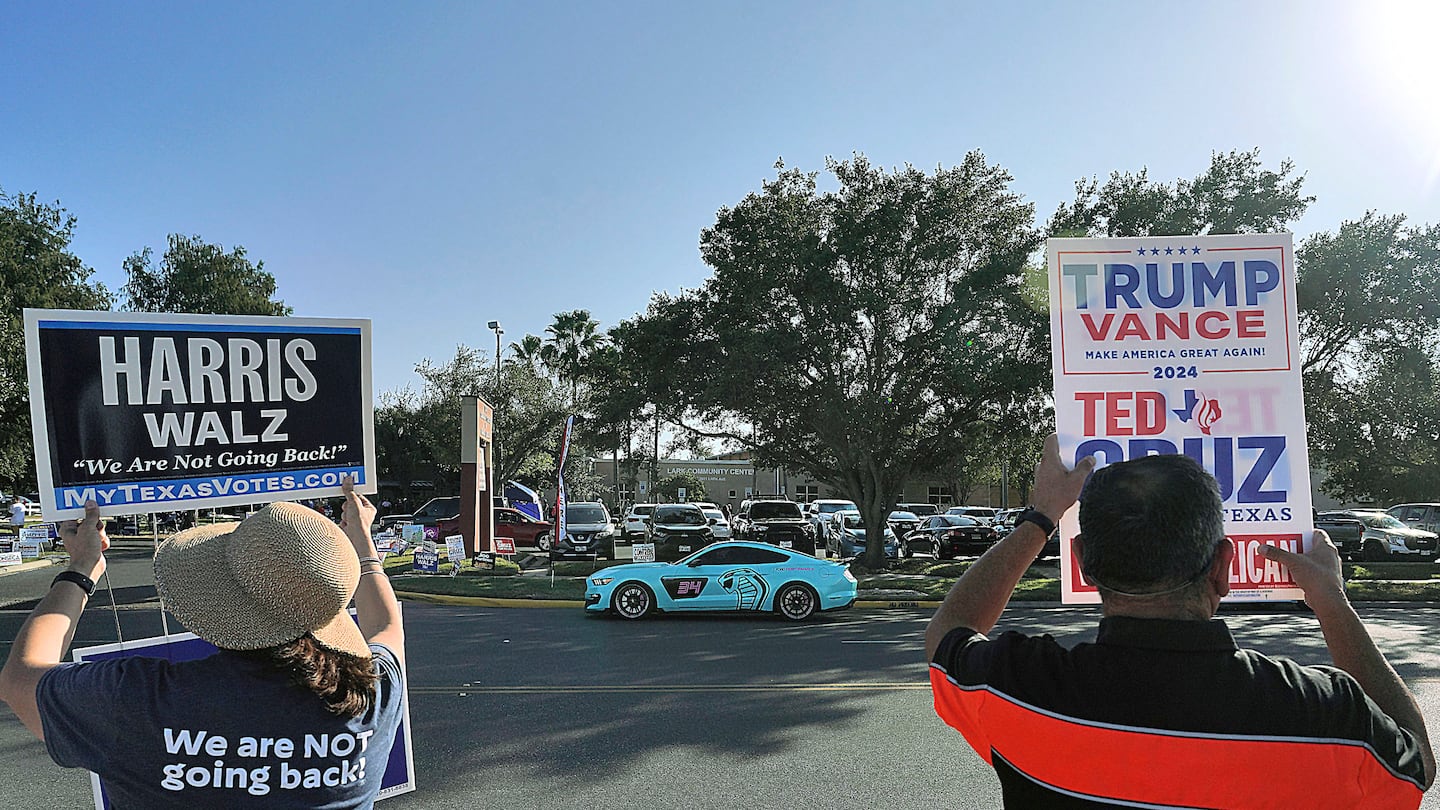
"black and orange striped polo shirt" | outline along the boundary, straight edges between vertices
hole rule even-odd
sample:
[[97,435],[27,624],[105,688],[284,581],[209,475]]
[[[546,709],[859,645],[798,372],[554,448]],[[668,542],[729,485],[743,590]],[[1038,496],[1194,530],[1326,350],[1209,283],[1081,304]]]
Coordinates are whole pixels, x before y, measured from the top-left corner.
[[1112,617],[1102,619],[1096,641],[1065,649],[1049,636],[1031,637],[1008,631],[993,641],[967,628],[953,630],[942,642],[930,667],[935,709],[997,771],[1007,808],[1137,807],[1150,808],[1416,808],[1423,794],[1423,768],[1418,742],[1378,708],[1350,675],[1332,667],[1309,667],[1238,648],[1222,620],[1192,621]]

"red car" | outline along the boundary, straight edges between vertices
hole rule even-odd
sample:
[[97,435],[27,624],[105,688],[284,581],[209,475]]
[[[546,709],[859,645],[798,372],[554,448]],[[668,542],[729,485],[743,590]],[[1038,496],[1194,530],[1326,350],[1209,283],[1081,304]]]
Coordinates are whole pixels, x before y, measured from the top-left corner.
[[[495,536],[512,538],[515,542],[516,547],[535,547],[542,551],[550,551],[552,534],[550,523],[537,520],[517,510],[504,507],[494,507]],[[440,538],[459,533],[459,517],[438,520],[437,527]]]

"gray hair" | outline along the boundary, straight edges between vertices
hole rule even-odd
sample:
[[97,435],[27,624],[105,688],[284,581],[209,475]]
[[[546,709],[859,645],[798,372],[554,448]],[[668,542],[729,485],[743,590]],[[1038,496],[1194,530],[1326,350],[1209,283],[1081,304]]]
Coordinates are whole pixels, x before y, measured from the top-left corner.
[[1180,587],[1207,571],[1224,536],[1222,503],[1217,482],[1199,463],[1185,455],[1148,456],[1107,466],[1091,474],[1080,497],[1081,563],[1085,574],[1106,589],[1135,594],[1153,593],[1168,587]]

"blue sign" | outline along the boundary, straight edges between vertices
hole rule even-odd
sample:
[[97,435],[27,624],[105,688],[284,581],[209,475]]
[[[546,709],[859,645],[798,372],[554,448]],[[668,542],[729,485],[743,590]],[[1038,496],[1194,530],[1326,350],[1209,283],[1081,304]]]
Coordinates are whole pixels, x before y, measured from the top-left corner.
[[438,550],[431,548],[420,547],[415,550],[413,558],[413,571],[420,573],[438,573],[439,567],[439,559]]
[[[122,644],[111,644],[73,649],[72,654],[75,661],[101,661],[133,656],[163,658],[172,662],[179,662],[202,659],[216,653],[218,648],[191,633],[186,632],[163,637],[126,641]],[[404,703],[404,711],[386,767],[378,800],[416,790],[409,707],[408,693]],[[112,807],[106,795],[103,782],[92,771],[91,778],[93,795],[98,810],[108,810]],[[408,675],[406,681],[408,691]]]

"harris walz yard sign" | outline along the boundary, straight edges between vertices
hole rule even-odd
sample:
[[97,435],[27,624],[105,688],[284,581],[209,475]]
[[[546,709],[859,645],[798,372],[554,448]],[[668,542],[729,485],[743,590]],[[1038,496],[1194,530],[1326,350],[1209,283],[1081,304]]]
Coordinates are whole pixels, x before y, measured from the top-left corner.
[[143,513],[339,495],[342,475],[355,475],[359,491],[374,492],[374,454],[370,367],[370,325],[368,320],[28,310],[24,314],[35,450],[43,513],[51,520],[80,516],[86,500],[96,500],[103,514]]

